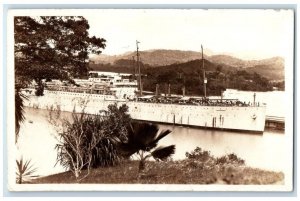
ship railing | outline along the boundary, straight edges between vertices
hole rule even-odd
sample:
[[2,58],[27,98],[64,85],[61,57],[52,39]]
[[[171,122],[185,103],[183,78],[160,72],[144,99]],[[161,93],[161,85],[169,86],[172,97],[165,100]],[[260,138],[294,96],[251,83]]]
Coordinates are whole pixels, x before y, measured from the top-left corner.
[[73,88],[62,86],[58,87],[47,87],[47,89],[45,90],[52,91],[60,91],[64,92],[79,93],[93,94],[106,95],[115,95],[115,92],[113,91],[103,90],[99,89],[85,88]]
[[261,105],[257,102],[254,106],[252,103],[248,102],[249,103],[239,101],[238,99],[224,99],[226,100],[219,99],[215,99],[211,100],[207,99],[182,99],[166,98],[148,97],[139,97],[135,100],[139,102],[152,103],[171,104],[186,105],[205,106],[211,106],[230,107],[258,107]]

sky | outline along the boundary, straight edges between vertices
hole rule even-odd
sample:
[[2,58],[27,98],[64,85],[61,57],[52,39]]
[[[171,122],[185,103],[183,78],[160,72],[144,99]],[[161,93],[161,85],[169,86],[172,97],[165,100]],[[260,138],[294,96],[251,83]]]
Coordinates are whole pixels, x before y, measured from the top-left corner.
[[101,10],[91,11],[83,15],[88,21],[90,25],[90,35],[101,37],[107,40],[105,49],[102,54],[114,55],[121,54],[130,51],[135,51],[137,39],[140,43],[140,50],[163,49],[171,49],[201,51],[201,44],[207,49],[216,54],[226,53],[244,59],[261,59],[276,56],[284,56],[286,50],[290,47],[289,43],[293,42],[293,12],[286,10],[218,10],[203,10],[199,9],[185,10],[151,9],[146,10],[140,9],[135,10],[131,9],[127,10],[110,9],[108,10]]
[[83,15],[88,21],[90,25],[89,33],[107,40],[105,49],[102,54],[114,55],[121,54],[130,51],[135,51],[137,39],[140,43],[140,50],[163,49],[171,49],[201,51],[201,43],[204,47],[204,50],[209,50],[216,54],[220,54],[224,53],[244,59],[262,59],[277,56],[284,56],[293,41],[293,12],[286,10],[232,10],[226,9],[220,10],[184,9],[163,9],[159,10],[155,9],[127,9],[123,10],[117,9],[109,9],[105,10],[96,10],[84,13]]
[[278,56],[293,59],[294,37],[294,14],[292,10],[257,9],[67,9],[56,9],[48,10],[38,9],[36,10],[13,10],[14,14],[23,16],[28,15],[32,16],[51,15],[74,16],[84,16],[88,21],[90,25],[89,32],[91,36],[96,36],[106,39],[106,47],[103,51],[103,54],[114,55],[135,51],[137,39],[141,50],[166,49],[181,50],[201,51],[201,44],[204,48],[205,55],[218,54],[228,54],[239,58],[248,60],[257,59],[263,59]]

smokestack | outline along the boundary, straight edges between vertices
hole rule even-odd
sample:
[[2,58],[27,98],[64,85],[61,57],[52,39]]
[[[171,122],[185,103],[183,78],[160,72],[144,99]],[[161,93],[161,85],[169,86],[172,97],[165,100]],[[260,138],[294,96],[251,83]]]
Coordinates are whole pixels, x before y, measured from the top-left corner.
[[171,85],[169,83],[168,86],[168,96],[171,96],[171,88],[170,90]]
[[185,95],[185,86],[183,86],[182,88],[183,98]]

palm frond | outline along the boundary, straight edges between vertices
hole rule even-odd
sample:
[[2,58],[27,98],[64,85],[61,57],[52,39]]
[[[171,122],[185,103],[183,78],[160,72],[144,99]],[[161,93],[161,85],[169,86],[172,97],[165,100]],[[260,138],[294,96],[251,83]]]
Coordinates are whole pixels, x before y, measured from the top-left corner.
[[166,130],[162,130],[158,135],[155,140],[155,141],[159,141],[160,140],[172,132],[172,131],[168,129]]
[[135,143],[137,143],[141,145],[145,148],[146,147],[154,140],[155,140],[157,133],[159,129],[158,126],[150,123],[135,123],[134,126],[134,132],[135,134],[134,139]]
[[159,139],[160,140],[167,135],[172,132],[169,130],[164,130],[160,132],[159,133],[159,128],[157,125],[149,123],[133,122],[131,122],[131,123],[127,129],[128,133],[128,141],[120,145],[119,148],[121,151],[123,156],[128,157],[141,150],[142,151],[149,151],[156,147],[158,143]]
[[173,131],[167,130],[162,130],[153,141],[149,144],[149,148],[152,149],[157,146],[157,144],[159,141],[160,140],[166,136]]
[[152,152],[151,155],[154,157],[152,158],[163,160],[167,159],[169,157],[175,153],[175,145],[172,145],[164,147],[159,147]]
[[30,180],[35,177],[39,177],[36,175],[31,175],[37,171],[37,168],[33,168],[33,165],[31,164],[31,160],[24,161],[22,156],[20,160],[16,160],[17,167],[17,171],[16,173],[17,179],[16,177],[17,183],[19,183],[20,184]]
[[15,137],[16,137],[15,141],[16,143],[19,136],[19,134],[21,123],[25,120],[24,111],[24,101],[29,99],[28,98],[28,97],[21,92],[19,88],[16,88],[15,91]]
[[23,162],[23,158],[21,158],[20,161],[16,160],[18,171],[19,172],[21,173],[22,172]]

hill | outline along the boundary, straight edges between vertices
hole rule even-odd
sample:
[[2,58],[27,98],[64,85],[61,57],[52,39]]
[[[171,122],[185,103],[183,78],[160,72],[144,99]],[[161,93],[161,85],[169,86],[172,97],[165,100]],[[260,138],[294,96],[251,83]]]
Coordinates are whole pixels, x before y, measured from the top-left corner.
[[[155,91],[156,84],[160,84],[160,93],[166,93],[167,85],[171,83],[171,93],[182,94],[182,87],[185,87],[185,93],[188,95],[203,95],[203,81],[202,60],[194,60],[185,63],[162,66],[154,68],[149,67],[144,69],[143,71],[147,76],[143,78],[143,85],[145,90],[150,91]],[[219,95],[227,88],[233,88],[242,90],[259,91],[267,91],[272,90],[272,87],[268,80],[256,73],[250,73],[242,69],[242,70],[229,66],[225,66],[211,62],[207,60],[204,60],[207,82],[206,89],[207,87],[207,94],[212,95]]]
[[208,58],[211,62],[212,62],[220,64],[227,65],[234,67],[243,68],[247,62],[243,60],[227,55],[213,55]]
[[[266,59],[260,60],[243,60],[232,56],[226,55],[212,55],[210,56],[204,55],[204,58],[216,65],[220,65],[224,68],[236,68],[240,70],[243,69],[249,72],[255,72],[271,80],[284,80],[284,59],[280,57],[274,57]],[[141,51],[140,53],[142,62],[144,66],[151,67],[164,67],[168,65],[174,64],[178,64],[182,63],[184,64],[190,61],[201,59],[201,53],[193,51],[167,50],[158,49],[158,50]],[[136,52],[128,52],[121,55],[116,55],[112,56],[106,55],[93,56],[90,60],[95,64],[99,64],[98,67],[102,66],[102,70],[107,69],[106,65],[115,66],[112,68],[118,67],[118,69],[128,71],[130,68],[134,69],[133,56],[136,60]],[[129,71],[134,73],[134,70]]]
[[248,68],[247,69],[248,72],[255,72],[269,79],[270,80],[283,80],[285,79],[284,59],[280,57],[273,57],[273,58],[262,60],[257,63],[257,64],[252,66]]
[[213,62],[222,65],[226,65],[237,68],[247,70],[245,71],[254,73],[255,72],[269,79],[270,80],[283,80],[284,78],[284,59],[280,57],[274,57],[266,59],[260,60],[242,60],[231,56],[225,55],[214,55],[208,58],[208,59]]
[[[160,84],[160,93],[165,93],[168,84],[171,84],[171,93],[182,94],[182,88],[184,85],[186,89],[185,91],[187,95],[203,95],[203,81],[202,60],[197,60],[190,61],[183,63],[153,67],[149,65],[145,65],[141,63],[141,71],[143,75],[143,89],[147,91],[156,91],[156,84]],[[212,95],[219,95],[227,88],[233,88],[242,90],[263,91],[272,90],[272,86],[266,78],[255,72],[255,68],[249,68],[249,72],[247,69],[242,69],[225,65],[214,63],[208,60],[204,60],[204,64],[207,78],[208,79],[207,88],[207,94]],[[128,60],[119,60],[118,64],[114,65],[108,64],[90,64],[90,66],[93,70],[106,71],[129,73],[133,73],[136,69],[133,68],[132,61]]]
[[[147,64],[153,66],[153,67],[158,66],[167,65],[177,63],[182,63],[193,60],[202,58],[201,57],[201,53],[199,52],[192,51],[170,50],[164,50],[160,49],[158,50],[140,51],[141,59],[141,61],[145,64]],[[90,60],[94,62],[96,64],[108,64],[106,63],[114,64],[119,60],[132,60],[132,56],[136,58],[136,52],[129,52],[124,54],[111,56],[107,55],[105,55],[93,56]]]

